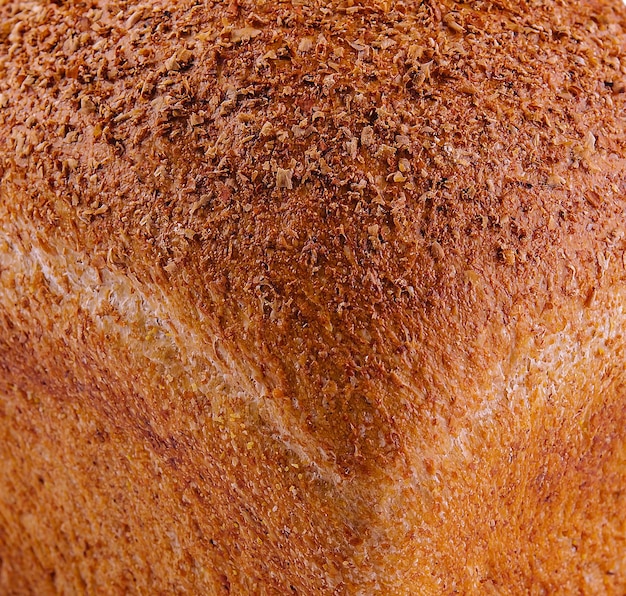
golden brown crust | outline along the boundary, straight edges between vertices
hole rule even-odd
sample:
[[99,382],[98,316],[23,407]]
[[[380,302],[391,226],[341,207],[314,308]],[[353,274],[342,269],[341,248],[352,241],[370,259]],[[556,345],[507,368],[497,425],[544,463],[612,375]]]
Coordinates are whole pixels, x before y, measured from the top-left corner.
[[[78,579],[115,590],[200,586],[216,594],[227,584],[234,593],[333,593],[516,593],[529,589],[619,593],[625,589],[624,377],[624,253],[626,12],[619,2],[394,2],[270,4],[236,1],[227,3],[4,3],[0,8],[0,288],[0,361],[4,370],[2,430],[7,463],[0,473],[17,477],[0,495],[0,554],[11,580],[29,589],[24,569],[36,566],[33,589],[79,589]],[[122,478],[128,481],[127,505],[105,509],[140,538],[119,547],[119,566],[91,572],[80,567],[105,556],[77,552],[78,533],[53,546],[66,522],[104,542],[81,521],[98,510],[94,498],[113,503]],[[32,469],[45,463],[61,484],[73,482],[86,504],[38,508],[40,550],[20,532],[32,514],[14,503],[35,483]],[[144,525],[159,474],[163,475],[162,520],[149,523],[163,536],[174,518],[189,538],[150,550]],[[79,456],[85,443],[74,434],[90,421],[112,439],[88,453],[107,453],[115,465],[90,468]],[[60,425],[29,443],[25,437],[53,419]],[[185,553],[174,567],[164,566],[165,553]],[[120,462],[136,451],[147,459],[125,467]],[[90,488],[96,469],[110,484]],[[191,485],[184,521],[176,512]],[[58,504],[67,494],[63,487],[45,502]],[[124,523],[125,507],[137,511]]]

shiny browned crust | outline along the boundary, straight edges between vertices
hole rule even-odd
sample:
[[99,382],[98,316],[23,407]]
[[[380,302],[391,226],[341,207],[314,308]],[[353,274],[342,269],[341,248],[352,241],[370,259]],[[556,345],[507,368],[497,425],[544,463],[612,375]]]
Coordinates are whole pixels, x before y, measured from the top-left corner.
[[412,594],[626,593],[626,437],[624,261],[626,10],[617,0],[486,2],[418,1],[308,2],[17,2],[0,2],[0,589],[1,593]]

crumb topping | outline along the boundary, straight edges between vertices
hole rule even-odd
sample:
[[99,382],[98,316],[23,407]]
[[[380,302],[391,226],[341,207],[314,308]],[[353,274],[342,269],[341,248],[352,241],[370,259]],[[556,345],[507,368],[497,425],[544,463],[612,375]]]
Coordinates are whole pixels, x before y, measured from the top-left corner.
[[[152,256],[170,285],[210,310],[221,303],[219,323],[226,338],[241,333],[255,357],[277,365],[287,402],[348,469],[369,454],[384,458],[399,449],[393,426],[404,407],[379,389],[402,366],[419,376],[419,360],[441,351],[438,329],[445,328],[460,346],[472,344],[492,319],[509,320],[519,302],[548,303],[550,293],[586,297],[609,266],[607,251],[624,251],[623,240],[614,241],[621,227],[626,188],[624,114],[626,91],[626,12],[617,2],[584,2],[575,10],[561,2],[345,1],[323,2],[152,2],[140,6],[119,0],[82,4],[15,2],[0,5],[0,173],[4,185],[29,185],[32,200],[15,208],[42,222],[42,234],[74,235],[106,254],[120,245]],[[436,390],[436,380],[423,379],[424,395]],[[471,350],[457,348],[454,357],[472,360]],[[461,405],[431,404],[433,408],[450,409]]]

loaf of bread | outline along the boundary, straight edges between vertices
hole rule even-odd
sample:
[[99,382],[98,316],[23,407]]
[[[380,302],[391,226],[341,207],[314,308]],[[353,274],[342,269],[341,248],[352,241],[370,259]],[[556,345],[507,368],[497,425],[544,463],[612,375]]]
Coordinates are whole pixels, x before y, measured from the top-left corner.
[[56,2],[4,0],[0,10],[0,594],[219,594],[253,595],[626,594],[626,8],[617,0],[437,0],[149,1]]

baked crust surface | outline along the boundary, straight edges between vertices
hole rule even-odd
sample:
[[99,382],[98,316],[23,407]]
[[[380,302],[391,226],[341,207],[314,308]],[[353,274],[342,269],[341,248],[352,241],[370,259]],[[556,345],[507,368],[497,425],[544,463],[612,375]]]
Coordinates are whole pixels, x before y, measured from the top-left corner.
[[626,445],[624,258],[626,10],[618,1],[549,2],[232,2],[71,3],[3,2],[0,13],[0,588],[10,594],[164,592],[257,594],[623,593],[626,589]]

